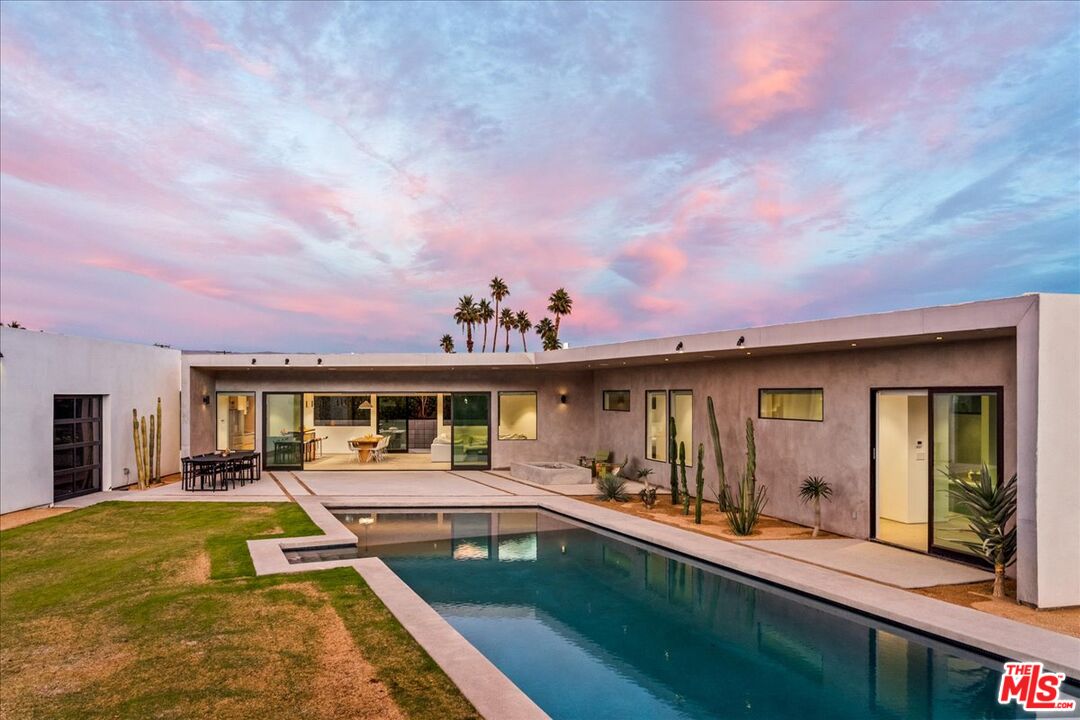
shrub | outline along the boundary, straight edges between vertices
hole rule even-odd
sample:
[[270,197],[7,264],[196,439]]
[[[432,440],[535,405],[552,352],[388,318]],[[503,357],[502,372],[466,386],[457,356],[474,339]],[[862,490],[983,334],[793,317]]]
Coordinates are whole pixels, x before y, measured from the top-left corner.
[[621,502],[626,502],[629,498],[625,488],[626,484],[626,480],[616,475],[609,473],[605,473],[599,477],[596,484],[598,492],[596,498],[603,500]]

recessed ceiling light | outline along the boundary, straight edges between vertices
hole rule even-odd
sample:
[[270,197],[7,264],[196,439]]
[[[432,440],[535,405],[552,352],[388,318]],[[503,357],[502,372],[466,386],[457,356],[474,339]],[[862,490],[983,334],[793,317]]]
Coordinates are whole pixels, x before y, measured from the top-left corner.
[[664,358],[664,361],[667,362],[669,361],[669,358]]
[[753,353],[751,351],[747,351],[746,354],[748,356],[749,356]]
[[851,342],[850,345],[852,347],[856,347],[857,345],[857,343],[855,342]]
[[942,341],[943,340],[943,336],[939,336],[941,335],[938,336],[937,335],[935,339],[938,341]]

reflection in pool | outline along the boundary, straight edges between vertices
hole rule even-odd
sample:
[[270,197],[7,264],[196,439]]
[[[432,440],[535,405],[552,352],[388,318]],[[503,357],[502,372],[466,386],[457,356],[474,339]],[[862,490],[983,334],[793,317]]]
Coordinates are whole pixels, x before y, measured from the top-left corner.
[[553,718],[948,718],[1025,717],[1015,706],[1000,707],[995,700],[1000,665],[978,655],[812,600],[585,527],[549,513],[519,510],[422,512],[342,510],[334,512],[359,538],[355,548],[293,553],[292,561],[377,555]]

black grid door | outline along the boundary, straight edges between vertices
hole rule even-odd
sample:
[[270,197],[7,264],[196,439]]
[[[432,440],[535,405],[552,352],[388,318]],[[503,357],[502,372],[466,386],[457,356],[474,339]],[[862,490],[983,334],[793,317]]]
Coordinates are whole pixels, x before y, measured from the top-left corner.
[[102,396],[54,396],[54,501],[91,493],[101,489],[101,473],[102,451],[101,432]]

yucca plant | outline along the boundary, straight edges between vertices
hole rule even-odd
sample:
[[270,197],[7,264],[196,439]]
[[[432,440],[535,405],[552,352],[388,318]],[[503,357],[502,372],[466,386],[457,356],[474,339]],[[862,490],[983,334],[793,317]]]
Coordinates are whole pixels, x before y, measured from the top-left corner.
[[735,497],[726,512],[730,528],[735,535],[746,536],[751,534],[767,501],[767,487],[756,487],[756,450],[752,420],[748,418],[746,422],[747,462]]
[[822,499],[828,500],[831,496],[833,491],[829,483],[819,476],[809,476],[800,484],[799,495],[804,504],[812,500],[814,508],[814,523],[812,537],[818,537],[821,523],[821,508],[820,504]]
[[597,498],[602,500],[620,502],[624,502],[628,500],[629,496],[625,490],[626,480],[616,475],[609,473],[604,473],[597,479]]
[[973,473],[945,472],[950,479],[949,494],[956,504],[967,511],[970,528],[979,541],[958,541],[994,567],[993,598],[1004,598],[1005,569],[1015,562],[1017,530],[1012,521],[1016,511],[1016,487],[1017,477],[1015,473],[1007,482],[994,482],[988,467],[984,464],[977,478]]

